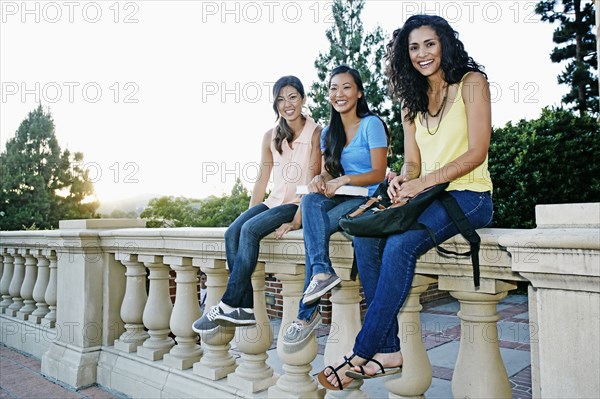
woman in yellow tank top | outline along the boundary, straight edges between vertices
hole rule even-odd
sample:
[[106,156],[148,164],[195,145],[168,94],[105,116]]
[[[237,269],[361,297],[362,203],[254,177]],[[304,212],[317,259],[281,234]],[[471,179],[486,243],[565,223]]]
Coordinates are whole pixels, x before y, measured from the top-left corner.
[[[409,18],[403,27],[395,31],[387,46],[388,74],[392,91],[402,103],[405,158],[401,173],[390,182],[389,195],[395,201],[412,197],[434,185],[449,182],[448,193],[455,198],[474,229],[485,227],[492,219],[491,182],[487,166],[487,156],[491,133],[491,108],[487,76],[482,69],[467,53],[457,34],[442,17],[427,15],[416,15]],[[410,289],[418,257],[435,246],[426,230],[410,230],[404,233],[381,238],[354,237],[355,254],[368,308],[363,325],[355,340],[353,350],[340,361],[322,371],[318,379],[327,389],[340,390],[354,379],[374,378],[398,372],[403,362],[398,335],[397,315],[404,303]],[[439,201],[435,201],[419,216],[419,221],[434,231],[438,244],[459,233],[457,229]]]

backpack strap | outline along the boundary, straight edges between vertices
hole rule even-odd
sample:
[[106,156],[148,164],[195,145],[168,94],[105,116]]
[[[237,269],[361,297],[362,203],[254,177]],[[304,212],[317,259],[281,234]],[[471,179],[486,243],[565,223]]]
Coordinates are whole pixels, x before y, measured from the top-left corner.
[[473,228],[455,199],[445,191],[440,194],[438,198],[451,219],[461,234],[470,244],[470,251],[462,253],[451,251],[441,247],[437,242],[434,233],[431,228],[420,223],[418,227],[423,228],[427,230],[438,252],[443,255],[467,256],[471,256],[473,268],[473,274],[474,284],[477,289],[480,285],[479,251],[481,239],[477,232]]

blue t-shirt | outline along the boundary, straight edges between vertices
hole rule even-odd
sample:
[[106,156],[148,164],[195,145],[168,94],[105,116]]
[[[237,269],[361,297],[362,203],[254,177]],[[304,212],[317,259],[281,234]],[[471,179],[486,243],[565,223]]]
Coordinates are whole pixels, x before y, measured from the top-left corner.
[[[362,174],[372,170],[370,150],[376,148],[387,148],[387,138],[384,126],[381,120],[377,116],[369,115],[361,119],[357,132],[353,139],[343,150],[341,156],[341,163],[346,175]],[[320,145],[323,153],[325,150],[325,137],[329,127],[325,127],[322,131]],[[379,183],[369,186],[369,195],[373,194]]]

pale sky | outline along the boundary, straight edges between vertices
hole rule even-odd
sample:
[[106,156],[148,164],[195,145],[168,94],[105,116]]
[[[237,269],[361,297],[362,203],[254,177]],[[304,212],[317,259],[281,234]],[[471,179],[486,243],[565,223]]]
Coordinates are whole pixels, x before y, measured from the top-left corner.
[[[141,195],[157,196],[168,195],[198,198],[228,193],[239,176],[250,189],[256,176],[261,136],[273,126],[272,83],[283,75],[297,75],[308,89],[317,76],[313,64],[319,52],[329,49],[324,33],[331,24],[331,1],[153,1],[1,1],[0,52],[0,150],[39,101],[53,113],[60,148],[82,152],[99,200],[105,203]],[[550,62],[553,25],[542,23],[533,11],[536,1],[390,1],[368,0],[362,15],[366,32],[380,24],[388,38],[412,14],[423,12],[441,15],[457,30],[469,54],[486,68],[492,88],[493,125],[499,127],[510,121],[538,118],[542,106],[558,105],[567,88],[555,83],[562,66]]]

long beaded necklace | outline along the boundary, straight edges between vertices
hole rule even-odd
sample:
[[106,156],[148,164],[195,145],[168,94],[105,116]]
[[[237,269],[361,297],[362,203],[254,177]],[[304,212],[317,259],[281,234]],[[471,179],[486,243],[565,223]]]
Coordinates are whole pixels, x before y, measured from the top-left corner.
[[443,112],[445,108],[447,98],[448,94],[449,85],[446,85],[444,97],[443,96],[442,103],[439,109],[438,110],[435,114],[431,114],[427,108],[427,111],[423,113],[423,117],[425,120],[426,128],[429,135],[435,135],[438,131],[441,124],[441,116],[433,134],[430,130],[428,124],[428,115],[434,118],[441,114],[443,117]]

